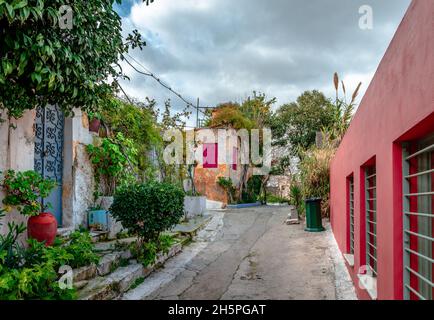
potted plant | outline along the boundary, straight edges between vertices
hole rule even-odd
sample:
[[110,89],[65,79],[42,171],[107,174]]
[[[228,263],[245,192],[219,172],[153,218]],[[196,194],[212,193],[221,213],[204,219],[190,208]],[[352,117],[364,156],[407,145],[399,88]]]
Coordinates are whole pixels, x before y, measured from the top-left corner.
[[132,166],[136,164],[137,151],[131,140],[127,139],[119,132],[114,138],[102,138],[98,144],[92,144],[87,146],[87,151],[94,168],[96,185],[96,189],[94,194],[96,206],[101,209],[100,216],[104,209],[108,218],[109,239],[115,238],[117,233],[121,231],[121,224],[116,222],[109,213],[109,209],[114,201],[113,197],[117,187],[126,181],[133,179],[131,175]]
[[38,173],[34,171],[16,172],[13,170],[8,170],[4,175],[2,186],[5,192],[3,203],[9,212],[12,207],[16,207],[19,212],[25,216],[29,217],[27,225],[28,236],[40,242],[45,242],[45,246],[51,246],[55,239],[57,232],[57,221],[53,215],[45,210],[51,207],[51,203],[42,204],[44,199],[49,196],[52,191],[56,186],[56,181],[45,179]]
[[89,121],[89,130],[90,132],[99,133],[99,128],[100,130],[102,116],[101,115],[99,112],[90,112],[88,113]]

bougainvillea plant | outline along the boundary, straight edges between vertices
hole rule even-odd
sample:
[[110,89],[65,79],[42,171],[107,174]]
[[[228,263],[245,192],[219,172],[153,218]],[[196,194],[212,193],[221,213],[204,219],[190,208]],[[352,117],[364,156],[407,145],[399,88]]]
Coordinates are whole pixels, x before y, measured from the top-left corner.
[[[46,208],[43,208],[40,200],[49,196],[51,192],[56,186],[56,181],[45,179],[38,173],[34,171],[17,172],[13,170],[9,170],[4,173],[4,177],[1,183],[1,185],[6,194],[3,200],[3,203],[7,208],[12,207],[16,207],[21,214],[28,216],[37,216]],[[50,207],[50,204],[46,202],[46,207]]]

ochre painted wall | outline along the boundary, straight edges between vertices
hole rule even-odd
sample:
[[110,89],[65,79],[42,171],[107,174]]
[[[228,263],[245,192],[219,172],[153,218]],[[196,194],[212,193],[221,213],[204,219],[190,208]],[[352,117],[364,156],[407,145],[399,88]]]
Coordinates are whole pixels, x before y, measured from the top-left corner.
[[[364,97],[352,123],[331,165],[331,220],[334,233],[341,250],[346,253],[348,249],[347,194],[346,178],[354,173],[355,194],[355,268],[349,268],[357,287],[357,272],[360,266],[364,264],[364,250],[363,246],[364,222],[362,199],[360,192],[362,185],[362,174],[361,166],[375,156],[377,171],[378,273],[378,299],[403,299],[403,294],[402,191],[402,153],[400,141],[417,138],[434,131],[434,33],[433,28],[434,0],[417,0],[412,2],[389,47]],[[360,298],[370,298],[363,290],[357,289]]]

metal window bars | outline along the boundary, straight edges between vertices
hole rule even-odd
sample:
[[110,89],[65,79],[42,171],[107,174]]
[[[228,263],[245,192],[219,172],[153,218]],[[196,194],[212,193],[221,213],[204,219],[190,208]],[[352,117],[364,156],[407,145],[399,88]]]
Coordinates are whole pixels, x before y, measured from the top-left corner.
[[354,208],[354,179],[352,176],[349,180],[349,205],[350,225],[350,254],[354,255],[355,251],[355,229]]
[[434,209],[434,145],[431,141],[427,143],[406,143],[403,147],[403,192],[404,196],[403,203],[404,210],[403,214],[404,222],[404,298],[408,300],[432,300],[434,293],[433,275],[434,273],[433,254],[433,243],[434,239],[433,235]]
[[370,166],[365,168],[365,194],[366,208],[365,212],[366,234],[366,265],[370,267],[372,272],[375,277],[377,276],[377,185],[376,183],[377,179],[376,166]]

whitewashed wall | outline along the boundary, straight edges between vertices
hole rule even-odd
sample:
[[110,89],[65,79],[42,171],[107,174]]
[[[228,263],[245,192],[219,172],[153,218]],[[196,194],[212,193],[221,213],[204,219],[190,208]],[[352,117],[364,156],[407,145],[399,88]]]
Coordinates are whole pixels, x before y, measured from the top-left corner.
[[[19,171],[33,170],[34,166],[34,146],[35,138],[34,123],[36,112],[34,110],[25,112],[23,117],[17,120],[12,120],[10,124],[7,120],[0,125],[0,171],[11,169]],[[3,224],[0,228],[0,233],[5,234],[7,231],[7,223],[11,221],[22,222],[26,222],[26,218],[15,211],[7,214],[5,218],[0,222]],[[16,128],[10,130],[10,142],[8,145],[8,131],[11,124]],[[3,200],[3,195],[0,189],[0,200]],[[25,240],[25,236],[24,238],[20,240]]]

